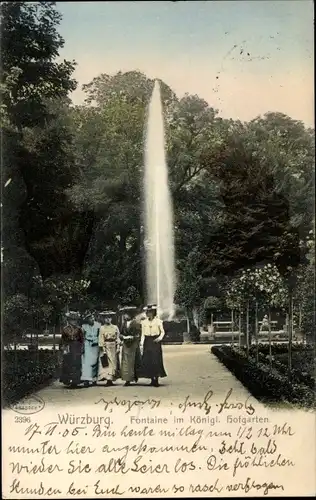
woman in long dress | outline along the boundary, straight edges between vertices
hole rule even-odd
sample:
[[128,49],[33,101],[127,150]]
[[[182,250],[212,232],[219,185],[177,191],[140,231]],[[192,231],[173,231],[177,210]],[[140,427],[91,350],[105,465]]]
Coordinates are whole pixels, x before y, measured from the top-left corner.
[[122,345],[121,376],[122,380],[125,381],[125,386],[129,386],[133,382],[138,382],[139,374],[141,359],[139,344],[141,335],[141,327],[140,322],[136,318],[132,318],[132,313],[126,310],[123,317],[123,322],[120,334],[120,340]]
[[118,359],[119,337],[120,333],[118,327],[112,324],[112,318],[115,314],[115,312],[110,311],[106,311],[100,314],[102,325],[100,328],[99,339],[100,354],[99,363],[99,370],[98,381],[105,381],[107,386],[112,386],[117,377],[118,367]]
[[75,388],[80,383],[81,377],[82,361],[82,357],[84,346],[84,338],[82,329],[79,326],[80,314],[72,311],[66,314],[66,316],[68,323],[62,330],[61,339],[59,348],[63,355],[62,362],[60,381],[66,385],[70,385]]
[[95,322],[94,315],[90,313],[85,318],[83,323],[82,328],[84,335],[84,353],[82,357],[82,372],[81,379],[84,383],[84,386],[87,387],[91,384],[96,385],[97,381],[99,365],[99,324]]
[[157,316],[157,306],[153,305],[147,305],[146,312],[147,317],[141,322],[141,338],[140,347],[142,354],[142,366],[141,373],[142,377],[151,379],[150,386],[159,387],[159,378],[165,377],[167,376],[164,368],[161,342],[165,334],[162,321]]

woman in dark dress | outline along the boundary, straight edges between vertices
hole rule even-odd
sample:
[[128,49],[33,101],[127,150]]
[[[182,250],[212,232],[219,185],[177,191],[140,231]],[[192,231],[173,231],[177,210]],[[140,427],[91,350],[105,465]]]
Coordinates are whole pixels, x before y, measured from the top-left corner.
[[159,387],[159,378],[167,376],[164,368],[161,342],[165,334],[162,321],[157,316],[157,306],[153,305],[149,305],[146,309],[147,318],[141,322],[141,338],[140,347],[142,354],[142,362],[141,375],[142,377],[151,379],[150,386]]
[[123,320],[119,338],[122,346],[121,375],[122,380],[125,381],[125,386],[129,386],[131,382],[135,381],[137,383],[139,377],[139,373],[141,360],[140,349],[139,345],[141,334],[141,329],[140,322],[134,317],[133,319],[133,313],[126,309],[123,316]]
[[82,329],[84,337],[84,352],[82,358],[82,370],[81,379],[84,383],[85,388],[91,385],[96,385],[98,376],[99,364],[99,337],[100,323],[95,321],[94,315],[92,312],[88,312],[83,320]]
[[83,332],[79,325],[80,316],[79,313],[70,311],[66,316],[68,324],[63,328],[60,343],[60,349],[63,355],[60,381],[66,385],[70,385],[75,388],[80,383],[81,377],[82,361],[82,356],[84,345],[84,341]]

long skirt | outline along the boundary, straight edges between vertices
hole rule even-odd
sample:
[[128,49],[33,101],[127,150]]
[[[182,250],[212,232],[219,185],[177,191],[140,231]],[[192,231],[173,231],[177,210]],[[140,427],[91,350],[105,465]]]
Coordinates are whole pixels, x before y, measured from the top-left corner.
[[127,345],[123,343],[122,351],[121,370],[121,376],[122,380],[127,382],[138,381],[141,361],[140,351],[138,342],[135,342],[131,345]]
[[[99,367],[98,380],[102,381],[103,380],[107,380],[114,381],[117,377],[118,366],[117,365],[118,360],[116,344],[115,342],[106,342],[104,346],[105,354],[101,353],[99,359]],[[103,360],[105,360],[107,366],[103,366]]]
[[82,368],[81,381],[96,381],[98,375],[99,363],[99,345],[92,345],[90,341],[85,341],[84,346],[84,353],[82,357]]
[[141,376],[145,378],[152,378],[166,377],[167,375],[164,368],[163,361],[162,351],[162,347],[160,342],[153,342],[159,336],[145,336],[143,350]]
[[69,348],[67,353],[63,354],[61,370],[60,382],[67,384],[71,383],[75,384],[79,384],[81,379],[82,359],[82,345],[80,341],[73,340],[68,344]]

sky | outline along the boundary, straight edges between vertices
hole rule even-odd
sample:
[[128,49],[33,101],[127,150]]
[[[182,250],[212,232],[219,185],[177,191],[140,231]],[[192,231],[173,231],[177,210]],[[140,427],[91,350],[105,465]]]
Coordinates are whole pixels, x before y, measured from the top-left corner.
[[309,0],[265,0],[205,1],[194,0],[174,2],[169,1],[89,2],[57,2],[57,7],[63,16],[59,31],[66,43],[59,56],[63,58],[77,61],[75,76],[79,83],[78,89],[72,94],[73,101],[78,104],[83,102],[84,96],[81,86],[102,73],[111,74],[121,71],[139,70],[151,78],[160,78],[166,83],[181,97],[186,93],[198,95],[219,111],[220,117],[249,120],[267,112],[278,111],[305,122],[306,126],[314,126],[314,80],[313,3]]

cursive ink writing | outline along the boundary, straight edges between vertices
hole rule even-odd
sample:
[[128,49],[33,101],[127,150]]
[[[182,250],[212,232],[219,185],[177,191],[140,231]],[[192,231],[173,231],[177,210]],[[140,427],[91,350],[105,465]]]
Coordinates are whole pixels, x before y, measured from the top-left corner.
[[191,444],[173,444],[167,445],[165,444],[161,446],[149,445],[143,440],[138,444],[128,444],[121,446],[117,447],[113,447],[107,444],[103,445],[101,449],[102,453],[110,454],[115,453],[123,453],[121,458],[126,459],[131,452],[137,455],[141,454],[145,454],[170,453],[170,454],[182,452],[185,453],[194,453],[200,451],[206,451],[207,447],[200,444],[200,437]]
[[100,486],[100,480],[98,480],[94,485],[94,491],[96,495],[116,495],[120,496],[124,494],[126,492],[120,490],[120,485],[116,485],[115,487],[111,488],[104,488]]
[[286,458],[282,457],[282,455],[278,454],[277,458],[270,459],[263,455],[256,456],[252,459],[250,456],[240,457],[241,456],[236,457],[233,467],[233,477],[235,477],[237,473],[238,469],[252,468],[261,467],[265,468],[284,467],[292,467],[296,464],[290,460]]
[[245,480],[247,481],[227,485],[226,490],[230,492],[235,492],[241,490],[245,492],[245,493],[249,493],[252,490],[263,490],[263,494],[266,496],[269,492],[269,490],[274,490],[281,489],[283,492],[284,488],[283,485],[275,484],[273,482],[267,483],[268,482],[261,483],[257,483],[249,477]]
[[246,453],[245,449],[244,448],[245,443],[242,441],[241,443],[239,440],[235,440],[233,444],[229,443],[227,443],[224,439],[221,444],[221,446],[219,450],[218,450],[221,455],[228,454],[240,454],[242,455]]
[[53,454],[57,455],[61,453],[61,451],[55,446],[57,445],[51,445],[49,440],[47,441],[43,441],[38,447],[34,448],[27,447],[23,446],[10,445],[8,448],[9,452],[17,454],[40,454],[44,455],[49,454]]
[[41,481],[39,487],[31,487],[33,488],[25,487],[20,487],[20,480],[14,479],[11,485],[10,486],[10,493],[16,493],[20,495],[22,494],[25,495],[39,495],[44,497],[47,496],[54,496],[62,494],[62,491],[58,488],[52,488],[51,486],[47,487],[47,486],[43,487],[43,482]]
[[145,487],[137,485],[138,486],[130,486],[128,489],[129,492],[144,495],[155,494],[159,494],[168,493],[169,489],[161,486],[159,483],[158,485]]
[[[224,410],[245,410],[249,415],[253,415],[255,413],[255,409],[251,403],[249,403],[249,398],[247,398],[245,402],[234,401],[230,401],[233,391],[232,387],[227,393],[223,401],[215,405],[218,408],[217,413],[220,414],[224,412]],[[207,416],[211,412],[212,408],[210,401],[214,395],[214,391],[209,390],[201,401],[191,401],[190,396],[186,396],[185,400],[178,405],[178,407],[184,414],[188,408],[197,408],[203,411]]]
[[[148,411],[159,406],[160,400],[143,398],[136,400],[122,399],[112,396],[107,400],[102,398],[98,402],[98,416],[83,412],[81,416],[63,411],[47,419],[50,423],[31,421],[18,426],[18,432],[6,447],[11,457],[7,460],[9,497],[61,497],[74,498],[94,496],[98,498],[125,496],[129,493],[136,497],[167,496],[205,496],[236,495],[261,496],[282,494],[284,487],[278,480],[286,476],[287,471],[294,472],[295,463],[281,453],[284,441],[293,440],[294,431],[284,419],[276,422],[262,417],[248,398],[236,400],[231,388],[219,398],[211,388],[201,397],[185,396],[165,411],[153,412]],[[138,413],[142,408],[146,410],[139,417]],[[117,407],[119,418],[114,413]],[[29,478],[30,487],[25,477]]]
[[49,464],[50,465],[45,464],[45,460],[44,456],[41,460],[40,465],[31,463],[28,465],[21,464],[20,462],[10,462],[9,464],[11,467],[11,471],[14,475],[14,473],[21,474],[22,472],[26,472],[28,474],[35,474],[47,472],[51,474],[55,472],[61,472],[64,470],[61,468],[56,464],[53,465]]
[[160,405],[160,400],[155,399],[139,400],[133,400],[123,399],[121,400],[114,396],[113,400],[108,401],[102,398],[94,404],[103,404],[104,411],[111,410],[112,407],[116,407],[125,408],[125,413],[130,412],[133,408],[137,408],[142,411],[146,407],[152,410],[158,408]]
[[212,493],[214,492],[219,493],[223,490],[223,486],[219,485],[219,481],[217,478],[214,484],[205,484],[204,485],[200,484],[190,484],[189,489],[190,492],[195,493],[208,493],[208,492]]
[[178,409],[182,410],[182,413],[185,413],[188,408],[197,408],[204,411],[207,416],[210,412],[211,410],[211,406],[209,402],[209,401],[213,395],[214,394],[212,390],[209,390],[204,397],[205,398],[201,401],[190,401],[190,396],[187,396],[184,401],[178,405]]
[[231,388],[226,395],[224,401],[220,403],[220,407],[218,413],[219,414],[220,414],[225,410],[245,410],[249,415],[253,415],[255,413],[255,409],[252,405],[251,403],[248,403],[249,399],[248,397],[244,403],[240,402],[229,402],[229,398],[230,398],[233,392],[233,389]]

